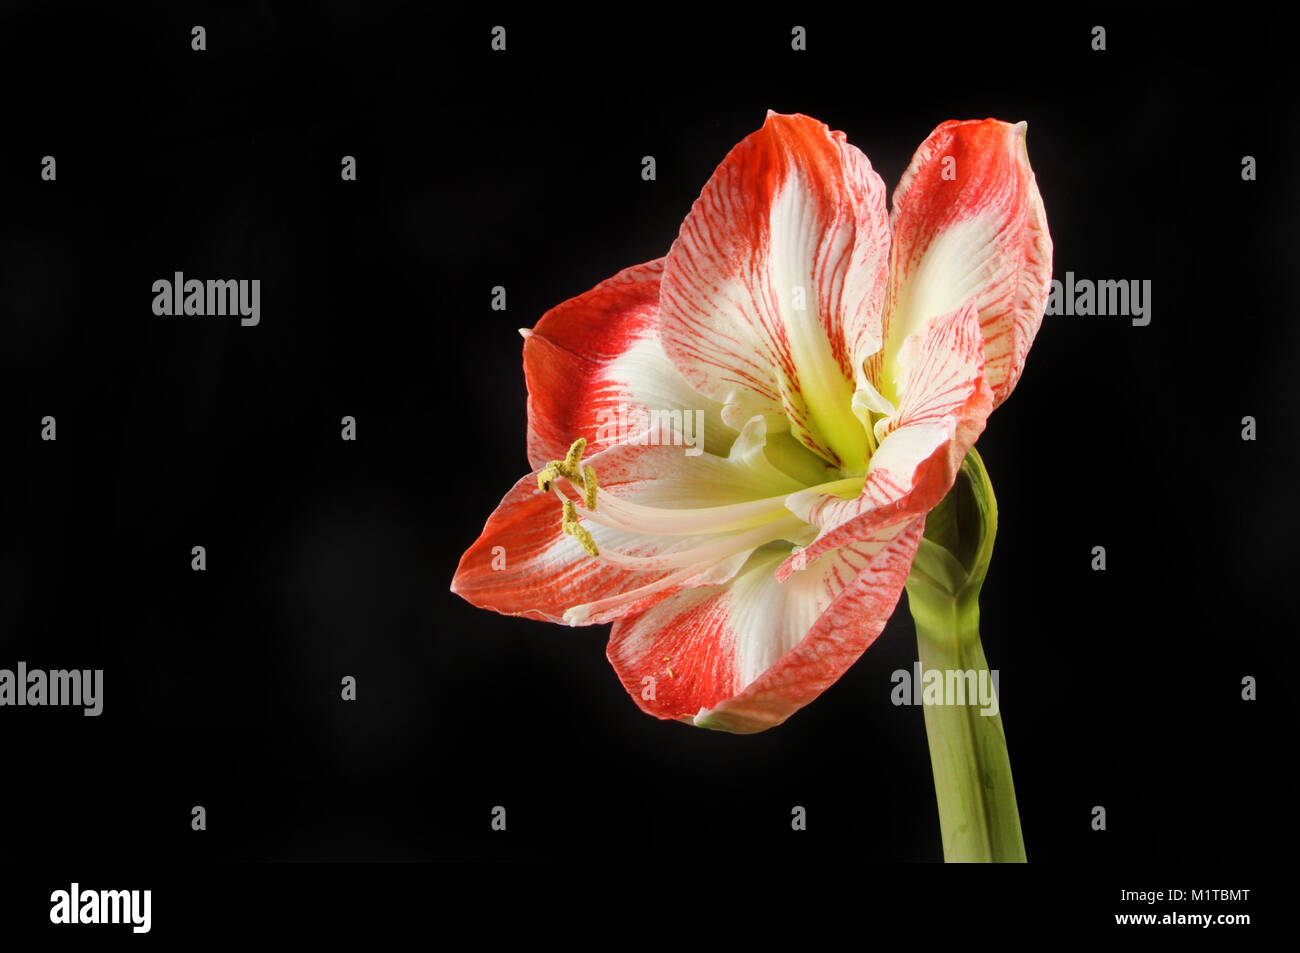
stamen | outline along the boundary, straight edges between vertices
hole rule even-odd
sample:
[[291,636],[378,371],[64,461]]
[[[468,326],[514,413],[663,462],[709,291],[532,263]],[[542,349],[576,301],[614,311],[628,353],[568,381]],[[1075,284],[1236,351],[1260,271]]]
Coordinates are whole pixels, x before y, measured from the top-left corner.
[[[581,458],[586,446],[586,438],[580,438],[571,445],[564,461],[552,460],[538,473],[539,488],[545,492],[549,492],[556,477],[563,476],[575,485],[586,483],[588,473],[594,481],[594,469],[588,466],[584,474],[581,464]],[[589,508],[595,508],[593,503]]]
[[555,482],[561,476],[568,480],[575,488],[580,484],[583,489],[583,499],[588,512],[596,508],[598,484],[595,469],[589,465],[583,467],[581,460],[587,444],[585,437],[574,441],[563,461],[550,461],[538,474],[538,487],[544,492],[549,492],[553,489],[562,502],[562,531],[576,538],[586,553],[593,557],[599,557],[599,551],[589,531],[580,524],[575,504],[561,493]]
[[578,438],[571,446],[562,465],[562,472],[572,480],[571,474],[579,475],[577,479],[581,479],[580,473],[581,459],[586,447],[587,442],[585,438]]
[[806,525],[800,518],[788,513],[748,531],[712,537],[701,536],[698,542],[685,548],[664,550],[648,556],[631,555],[614,549],[606,549],[601,554],[601,559],[612,565],[631,570],[654,572],[669,570],[684,570],[719,561],[779,539],[791,539]]
[[562,528],[565,533],[576,538],[588,555],[595,557],[599,556],[599,551],[589,532],[579,523],[574,503],[566,499],[563,504],[563,513]]
[[[788,509],[789,492],[740,503],[698,507],[670,508],[636,503],[600,489],[595,467],[581,463],[587,440],[574,440],[564,460],[551,460],[538,474],[539,489],[554,493],[562,505],[562,532],[575,538],[586,554],[627,570],[670,573],[658,582],[667,584],[677,577],[689,577],[702,565],[717,564],[775,540],[786,539],[797,542],[806,521]],[[610,530],[652,537],[695,537],[693,545],[677,546],[665,541],[667,548],[652,555],[632,555],[614,548],[601,551],[584,522],[592,522]],[[817,491],[839,495],[860,491],[864,478],[857,477],[825,482],[804,492]],[[558,485],[561,476],[571,485],[567,490]],[[585,507],[581,519],[577,508],[579,501]]]
[[545,492],[549,492],[556,477],[560,475],[556,462],[552,461],[538,473],[538,484],[540,489]]

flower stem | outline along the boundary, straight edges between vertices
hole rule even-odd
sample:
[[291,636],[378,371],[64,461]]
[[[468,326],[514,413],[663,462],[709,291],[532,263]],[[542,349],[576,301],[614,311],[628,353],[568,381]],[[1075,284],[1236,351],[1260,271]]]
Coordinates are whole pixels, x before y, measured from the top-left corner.
[[[909,606],[916,625],[921,672],[941,672],[947,685],[949,672],[974,673],[974,686],[994,684],[980,640],[978,596],[991,556],[997,521],[996,502],[980,457],[972,449],[951,492],[931,514],[907,586]],[[1026,858],[1004,731],[998,707],[970,697],[958,704],[946,696],[941,704],[923,705],[946,862],[1023,862]]]

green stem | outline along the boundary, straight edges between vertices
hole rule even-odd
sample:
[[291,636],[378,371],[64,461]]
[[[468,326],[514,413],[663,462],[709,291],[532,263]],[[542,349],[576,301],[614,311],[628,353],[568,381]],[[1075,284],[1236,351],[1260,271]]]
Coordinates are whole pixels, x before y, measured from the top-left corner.
[[[952,492],[933,512],[907,584],[909,606],[916,624],[923,683],[926,671],[951,672],[975,672],[976,685],[993,685],[980,639],[978,595],[990,560],[997,521],[996,503],[979,455],[971,450]],[[1026,858],[1000,709],[988,715],[978,699],[965,699],[966,704],[927,704],[923,706],[946,862],[1023,862]]]
[[[1022,861],[1026,859],[1001,713],[985,715],[978,703],[964,704],[928,704],[923,706],[946,862],[987,862]],[[917,587],[909,584],[909,601],[917,629],[921,672],[976,671],[976,685],[991,677],[979,637],[977,603],[963,610],[953,601],[917,598]]]

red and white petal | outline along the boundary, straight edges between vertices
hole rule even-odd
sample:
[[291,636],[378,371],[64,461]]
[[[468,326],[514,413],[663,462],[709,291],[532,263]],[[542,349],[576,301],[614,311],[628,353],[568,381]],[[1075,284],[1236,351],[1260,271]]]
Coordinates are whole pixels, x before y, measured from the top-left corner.
[[646,610],[646,606],[678,591],[729,582],[755,550],[775,540],[806,541],[812,534],[804,522],[787,511],[784,499],[800,485],[773,466],[763,453],[765,434],[763,417],[749,422],[726,458],[708,454],[690,458],[675,448],[615,447],[591,459],[602,479],[614,482],[601,492],[596,511],[580,513],[600,552],[599,561],[631,570],[622,591],[591,595],[565,611],[563,619],[572,626],[607,622]]
[[680,589],[725,582],[734,576],[754,549],[775,539],[807,536],[806,527],[784,507],[785,497],[799,485],[770,465],[761,452],[763,436],[761,417],[736,441],[731,456],[687,455],[682,447],[618,445],[584,460],[597,471],[600,492],[595,512],[584,509],[581,488],[570,488],[567,494],[601,554],[593,558],[561,528],[561,503],[555,492],[540,491],[535,473],[518,481],[490,517],[480,537],[463,556],[451,588],[474,605],[507,614],[572,624],[594,624],[643,610]]
[[883,184],[863,154],[823,124],[806,116],[769,114],[763,127],[739,143],[722,162],[693,206],[667,258],[661,286],[661,330],[666,352],[692,386],[724,405],[723,418],[736,427],[758,414],[789,416],[794,434],[807,446],[837,465],[861,466],[867,454],[867,435],[850,407],[862,358],[879,348],[881,311],[887,283],[889,235]]
[[1041,323],[1050,290],[1052,245],[1043,207],[1025,145],[1026,123],[1013,124],[990,119],[981,121],[948,121],[937,127],[917,151],[894,194],[892,216],[893,240],[889,305],[885,320],[885,346],[872,367],[877,384],[887,395],[901,384],[905,371],[894,363],[906,338],[932,318],[952,311],[973,296],[984,336],[986,372],[997,406],[1008,396],[1019,379],[1028,351]]
[[551,460],[563,458],[573,441],[585,436],[589,453],[596,453],[639,432],[651,413],[705,413],[705,449],[724,454],[735,433],[721,422],[720,405],[692,389],[668,358],[659,340],[659,294],[664,258],[625,269],[594,288],[547,311],[532,330],[524,332],[524,368],[529,393],[527,450],[531,465],[539,469]]
[[450,588],[473,605],[505,614],[562,623],[565,611],[576,604],[621,593],[630,586],[649,584],[668,574],[666,569],[656,574],[634,574],[625,569],[590,557],[575,538],[562,533],[560,505],[553,494],[539,490],[535,473],[519,479],[490,516],[478,540],[463,555]]
[[925,514],[941,501],[953,484],[962,461],[982,431],[993,406],[992,392],[984,376],[983,341],[973,300],[959,309],[933,320],[908,342],[901,359],[908,369],[898,413],[876,425],[881,444],[874,453],[860,494],[849,500],[813,489],[792,495],[787,502],[791,511],[819,529],[817,540],[782,565],[777,575],[784,580],[799,570],[801,560],[813,559],[830,550],[873,534],[885,527]]
[[924,517],[825,555],[788,583],[779,583],[774,573],[784,553],[761,550],[730,584],[680,592],[637,617],[616,622],[607,653],[626,689],[643,711],[656,716],[739,733],[757,732],[781,723],[836,681],[879,635],[899,599],[924,527]]

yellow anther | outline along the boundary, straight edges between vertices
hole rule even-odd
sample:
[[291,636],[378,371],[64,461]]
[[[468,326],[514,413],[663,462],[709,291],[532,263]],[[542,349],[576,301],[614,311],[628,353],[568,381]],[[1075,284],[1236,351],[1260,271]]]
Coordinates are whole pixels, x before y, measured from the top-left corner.
[[585,552],[589,555],[595,557],[599,555],[599,551],[589,532],[580,524],[574,503],[566,499],[563,503],[563,511],[562,528],[564,532],[578,540]]
[[569,450],[563,463],[564,472],[580,473],[580,468],[582,456],[586,449],[587,442],[585,438],[579,438],[574,441]]
[[560,475],[557,462],[552,461],[538,473],[538,484],[540,489],[545,492],[549,492],[556,477]]
[[[574,441],[563,461],[550,461],[538,474],[538,487],[545,492],[550,492],[556,479],[562,476],[576,489],[580,484],[583,489],[583,501],[588,512],[596,509],[598,485],[596,473],[592,465],[582,466],[582,459],[587,443],[585,437]],[[599,551],[589,531],[580,524],[574,502],[564,498],[563,503],[562,530],[577,539],[586,553],[594,557],[599,556]]]

